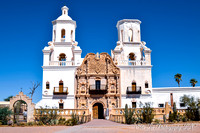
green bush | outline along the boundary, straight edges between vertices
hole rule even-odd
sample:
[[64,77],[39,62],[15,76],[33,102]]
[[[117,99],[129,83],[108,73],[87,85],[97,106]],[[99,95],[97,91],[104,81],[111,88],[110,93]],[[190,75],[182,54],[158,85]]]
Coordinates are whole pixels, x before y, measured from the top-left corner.
[[129,109],[127,104],[126,103],[124,112],[125,122],[127,124],[131,124],[135,123],[135,118],[133,117],[134,113],[135,110],[131,109]]
[[21,126],[22,127],[26,126],[26,123],[22,122],[18,122],[17,125],[17,126]]
[[153,121],[157,124],[161,123],[160,122],[160,120],[156,119]]
[[187,119],[189,119],[193,121],[199,121],[200,119],[200,101],[195,100],[195,98],[193,96],[185,95],[181,97],[180,100],[181,102],[185,104],[186,107],[188,107],[185,114],[186,114]]
[[27,125],[29,126],[33,126],[34,124],[34,122],[28,122]]
[[12,113],[12,111],[7,107],[3,107],[5,108],[0,108],[0,120],[3,125],[6,125],[10,118],[10,116]]
[[85,116],[85,111],[84,111],[80,121],[79,123],[81,124],[85,122],[84,120]]
[[72,121],[72,119],[67,119],[69,120],[65,121],[64,125],[69,126],[73,126]]
[[59,126],[60,125],[64,125],[64,124],[66,120],[66,119],[61,117],[58,121]]
[[63,123],[65,124],[63,125],[69,126],[73,126],[78,124],[79,120],[79,116],[74,113],[71,114],[71,119],[69,119]]
[[40,126],[44,125],[42,121],[38,121],[36,124],[39,126]]
[[182,119],[183,122],[187,122],[188,121],[186,116],[183,116]]
[[176,104],[174,102],[173,107],[173,113],[170,113],[169,116],[169,120],[168,118],[169,122],[176,122],[177,120],[177,122],[181,121],[182,117],[180,114],[181,113],[178,113],[176,108]]
[[[45,109],[40,108],[42,109],[39,111],[41,111],[41,115],[40,115],[35,119],[41,123],[43,124],[41,125],[53,125],[58,124],[57,120],[56,120],[58,117],[56,110],[53,110],[49,111],[51,110]],[[50,113],[48,112],[50,111]]]
[[150,103],[145,103],[145,106],[143,106],[142,113],[142,118],[144,123],[152,123],[152,122],[154,118],[153,111],[153,107],[152,109]]

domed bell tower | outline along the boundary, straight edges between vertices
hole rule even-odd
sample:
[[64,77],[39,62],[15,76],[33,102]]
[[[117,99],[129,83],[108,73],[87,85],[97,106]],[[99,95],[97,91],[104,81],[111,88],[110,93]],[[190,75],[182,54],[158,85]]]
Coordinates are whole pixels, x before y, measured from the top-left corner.
[[76,25],[76,21],[72,20],[72,19],[69,15],[68,17],[68,12],[69,8],[65,6],[63,7],[62,8],[62,15],[52,22],[53,26],[53,30],[52,41],[55,42],[66,42],[75,43],[75,33]]

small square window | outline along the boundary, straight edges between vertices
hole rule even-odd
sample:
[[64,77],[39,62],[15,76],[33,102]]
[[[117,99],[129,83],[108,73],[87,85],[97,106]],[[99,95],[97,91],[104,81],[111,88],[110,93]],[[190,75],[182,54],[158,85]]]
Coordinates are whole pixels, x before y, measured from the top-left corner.
[[145,88],[149,88],[148,85],[148,83],[145,83]]
[[50,85],[48,81],[46,83],[46,89],[49,89],[50,87]]
[[59,103],[59,109],[63,109],[63,103]]
[[185,104],[184,103],[180,103],[180,107],[185,107]]
[[136,108],[136,102],[132,102],[132,108]]
[[158,107],[162,108],[163,106],[164,108],[164,104],[158,104]]

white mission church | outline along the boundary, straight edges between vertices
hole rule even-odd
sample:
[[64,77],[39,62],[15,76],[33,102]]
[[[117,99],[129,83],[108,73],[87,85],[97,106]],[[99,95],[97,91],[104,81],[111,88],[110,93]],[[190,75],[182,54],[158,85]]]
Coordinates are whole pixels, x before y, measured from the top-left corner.
[[163,108],[167,102],[171,107],[174,101],[179,109],[184,109],[185,107],[179,100],[184,94],[193,96],[196,98],[200,98],[200,87],[184,87],[152,88],[152,75],[151,68],[152,70],[151,57],[151,49],[147,47],[146,43],[141,40],[141,36],[140,27],[141,21],[134,19],[126,19],[118,21],[117,25],[118,33],[118,39],[116,47],[111,52],[111,57],[108,53],[95,54],[91,53],[87,54],[85,58],[81,57],[82,50],[75,39],[76,22],[68,14],[68,9],[65,5],[62,9],[62,15],[52,22],[53,26],[52,37],[52,41],[48,42],[48,46],[43,49],[43,76],[42,99],[36,104],[36,108],[41,108],[74,109],[88,109],[94,118],[99,118],[103,115],[96,115],[95,111],[105,114],[106,110],[116,108],[124,108],[126,103],[130,107],[134,107],[139,108],[139,104],[142,103],[151,102],[154,108]]

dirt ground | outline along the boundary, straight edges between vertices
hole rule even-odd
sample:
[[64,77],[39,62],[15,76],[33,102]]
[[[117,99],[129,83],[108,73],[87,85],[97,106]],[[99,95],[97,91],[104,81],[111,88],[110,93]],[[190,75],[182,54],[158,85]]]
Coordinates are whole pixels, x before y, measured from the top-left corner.
[[175,133],[179,132],[182,133],[199,133],[200,131],[200,123],[184,123],[172,124],[152,125],[145,124],[137,125],[136,124],[132,125],[121,124],[106,120],[91,120],[93,121],[84,124],[70,127],[71,126],[46,126],[26,127],[0,127],[0,133],[137,133],[142,133],[146,132],[151,133],[166,133],[170,132]]
[[69,126],[38,126],[34,127],[35,126],[31,127],[0,127],[0,133],[53,133],[57,131],[63,130],[69,128]]

